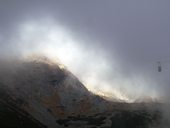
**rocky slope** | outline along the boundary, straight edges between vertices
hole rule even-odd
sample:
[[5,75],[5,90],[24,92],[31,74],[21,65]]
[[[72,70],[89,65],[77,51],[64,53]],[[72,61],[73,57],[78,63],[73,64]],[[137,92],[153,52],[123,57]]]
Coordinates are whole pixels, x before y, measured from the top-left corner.
[[[15,113],[16,112],[28,121],[32,123],[29,123],[38,127],[58,128],[63,127],[78,128],[82,127],[87,128],[93,128],[97,127],[104,128],[114,127],[125,128],[130,128],[131,127],[138,128],[142,126],[148,128],[151,124],[155,126],[155,122],[159,122],[161,114],[156,110],[148,111],[148,107],[134,104],[118,103],[111,102],[88,91],[82,83],[71,73],[67,70],[63,68],[59,65],[51,61],[46,58],[34,58],[22,61],[21,60],[15,61],[17,60],[9,61],[5,60],[0,62],[0,96],[1,94],[0,102],[3,109],[3,105],[11,106],[10,110]],[[2,114],[0,112],[0,118],[2,118]],[[32,128],[35,126],[31,126]]]

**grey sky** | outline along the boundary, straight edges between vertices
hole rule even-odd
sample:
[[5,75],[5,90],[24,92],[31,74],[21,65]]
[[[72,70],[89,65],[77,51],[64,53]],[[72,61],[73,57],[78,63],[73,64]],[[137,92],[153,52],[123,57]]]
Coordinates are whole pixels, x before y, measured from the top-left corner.
[[[50,0],[0,0],[0,46],[1,54],[8,53],[17,53],[23,47],[18,47],[16,38],[15,42],[10,40],[17,35],[18,26],[28,20],[32,20],[38,22],[50,17],[56,22],[62,25],[73,33],[78,38],[85,41],[80,46],[90,48],[97,54],[97,50],[101,49],[106,55],[111,67],[115,62],[113,61],[119,61],[119,68],[116,73],[120,71],[121,76],[133,82],[131,76],[141,75],[143,79],[152,79],[153,83],[150,85],[145,81],[148,85],[144,85],[147,89],[154,90],[154,89],[158,92],[164,93],[165,90],[170,90],[169,80],[168,76],[170,75],[170,63],[163,63],[164,68],[162,73],[158,74],[156,71],[156,62],[160,60],[170,60],[170,35],[169,37],[170,29],[170,7],[169,9],[170,1],[168,0],[105,0]],[[115,73],[109,73],[116,70],[111,70],[106,76],[109,80],[113,78]],[[126,86],[125,82],[122,86]],[[137,84],[134,88],[138,88]],[[128,87],[132,88],[133,86]]]

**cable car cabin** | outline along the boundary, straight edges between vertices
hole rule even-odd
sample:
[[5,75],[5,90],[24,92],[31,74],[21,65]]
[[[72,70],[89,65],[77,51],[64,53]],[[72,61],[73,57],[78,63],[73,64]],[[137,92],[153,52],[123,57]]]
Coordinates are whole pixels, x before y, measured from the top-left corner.
[[161,62],[158,62],[158,72],[162,72],[162,69]]
[[161,72],[162,71],[162,67],[160,66],[158,66],[158,72]]

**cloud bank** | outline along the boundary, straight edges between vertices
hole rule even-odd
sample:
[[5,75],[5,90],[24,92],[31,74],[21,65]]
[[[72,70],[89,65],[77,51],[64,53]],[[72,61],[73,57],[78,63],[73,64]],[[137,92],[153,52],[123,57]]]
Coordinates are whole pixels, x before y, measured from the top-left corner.
[[163,63],[163,73],[157,73],[157,61],[162,60],[169,60],[169,22],[170,24],[168,1],[163,2],[157,1],[152,2],[146,0],[138,2],[133,0],[128,1],[113,1],[109,0],[106,2],[100,1],[88,1],[82,2],[74,0],[67,2],[50,0],[50,1],[39,0],[35,1],[27,1],[15,0],[11,1],[5,0],[0,3],[0,16],[2,20],[0,24],[0,51],[1,57],[15,57],[13,58],[24,57],[33,54],[42,54],[50,57],[62,63],[78,77],[90,90],[100,94],[109,96],[115,98],[119,98],[131,102],[138,100],[154,99],[159,99],[168,101],[169,93],[169,78],[170,70],[168,67],[168,63]]

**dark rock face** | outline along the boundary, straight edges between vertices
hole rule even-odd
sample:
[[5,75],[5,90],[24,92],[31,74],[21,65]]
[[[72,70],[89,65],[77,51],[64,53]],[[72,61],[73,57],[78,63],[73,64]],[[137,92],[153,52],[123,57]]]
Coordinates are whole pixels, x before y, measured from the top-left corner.
[[120,128],[148,128],[152,126],[156,126],[156,125],[158,126],[161,119],[161,113],[159,111],[155,111],[151,113],[147,111],[143,110],[140,110],[136,111],[122,111],[117,113],[112,117],[111,118],[112,123],[111,126],[113,128],[117,127]]
[[159,126],[160,125],[161,117],[161,113],[158,111],[154,111],[151,113],[145,110],[131,111],[120,110],[115,112],[109,113],[100,113],[96,115],[86,116],[88,115],[83,116],[73,117],[68,117],[64,119],[60,119],[56,121],[56,122],[62,126],[67,127],[79,127],[84,126],[92,128],[152,128],[150,127],[154,128]]
[[42,124],[37,120],[35,120],[32,116],[25,112],[24,112],[17,108],[15,108],[15,106],[11,104],[8,104],[0,102],[0,127],[3,128],[18,128],[22,127],[27,128],[47,128],[46,126]]

